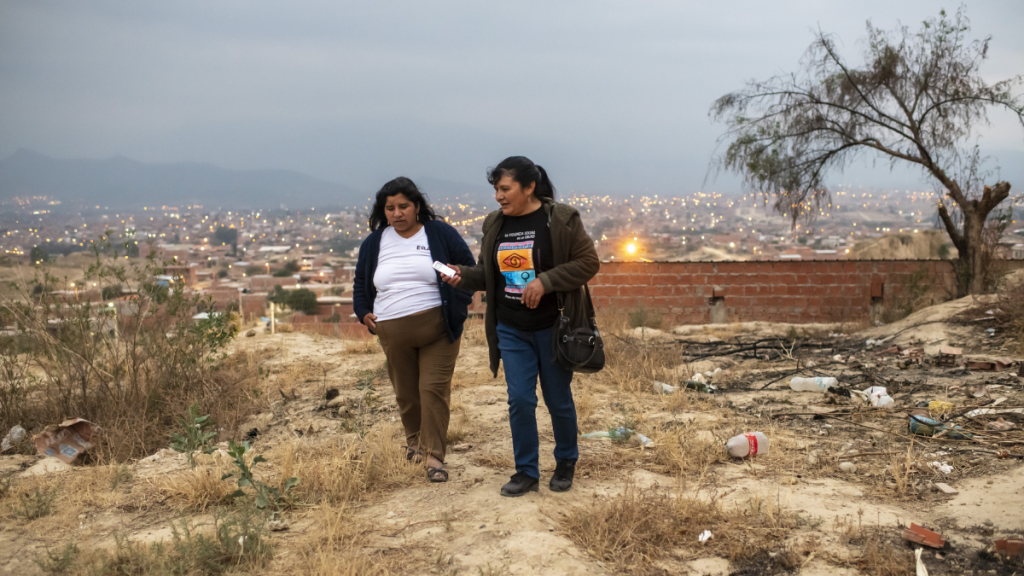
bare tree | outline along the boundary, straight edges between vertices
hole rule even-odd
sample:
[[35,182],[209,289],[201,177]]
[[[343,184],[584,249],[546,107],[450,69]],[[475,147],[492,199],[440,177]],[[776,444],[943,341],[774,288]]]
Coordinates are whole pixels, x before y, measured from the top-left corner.
[[1024,100],[1019,92],[1024,83],[1023,74],[990,85],[978,73],[992,39],[968,40],[969,23],[962,6],[951,20],[943,10],[939,18],[927,20],[916,33],[903,26],[888,32],[867,24],[868,35],[862,68],[853,68],[839,55],[834,38],[820,31],[802,59],[800,73],[777,76],[762,82],[752,81],[742,90],[722,96],[713,105],[709,115],[729,127],[719,142],[729,142],[726,151],[716,159],[717,168],[742,172],[746,187],[771,199],[774,211],[791,218],[794,227],[800,219],[812,220],[823,204],[832,205],[824,180],[828,171],[840,170],[863,154],[890,160],[890,167],[903,163],[915,164],[945,189],[936,210],[959,254],[960,293],[980,293],[983,289],[982,233],[988,216],[1009,194],[1010,184],[1004,181],[988,186],[978,181],[981,158],[973,144],[978,126],[987,125],[989,108],[1009,110],[1024,126]]

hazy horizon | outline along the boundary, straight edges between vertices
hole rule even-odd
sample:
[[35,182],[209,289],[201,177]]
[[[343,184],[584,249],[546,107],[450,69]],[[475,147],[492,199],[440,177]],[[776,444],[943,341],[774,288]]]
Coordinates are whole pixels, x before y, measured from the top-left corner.
[[[367,191],[397,174],[483,186],[483,172],[509,154],[525,154],[546,167],[562,193],[667,194],[697,190],[739,191],[738,179],[730,174],[704,185],[709,160],[723,126],[711,124],[706,112],[714,99],[752,80],[795,70],[816,29],[836,34],[845,58],[858,63],[867,20],[887,30],[901,23],[915,30],[923,19],[935,17],[941,6],[918,0],[902,3],[870,1],[846,7],[794,0],[768,5],[750,2],[725,6],[669,2],[619,4],[607,2],[519,3],[513,7],[462,2],[364,4],[244,2],[149,4],[125,2],[7,2],[0,7],[0,159],[23,147],[57,158],[126,158],[149,163],[203,162],[234,170],[283,169]],[[1024,40],[1015,30],[1024,17],[1024,3],[1000,0],[967,6],[973,37],[994,36],[982,74],[991,81],[1024,71]],[[1016,161],[1024,156],[1024,128],[996,113],[981,140],[982,152],[1004,156],[1003,177],[1024,175]],[[833,183],[855,182],[868,186],[932,186],[915,171],[891,171],[884,160],[835,175]]]

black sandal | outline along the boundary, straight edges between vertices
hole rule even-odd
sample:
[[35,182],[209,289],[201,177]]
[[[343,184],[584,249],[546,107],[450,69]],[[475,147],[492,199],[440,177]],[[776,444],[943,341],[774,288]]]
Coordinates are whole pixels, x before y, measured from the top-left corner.
[[449,479],[449,475],[447,470],[442,463],[442,468],[427,467],[426,474],[429,481],[433,483],[438,483],[447,482]]
[[406,455],[405,457],[406,461],[411,462],[417,464],[422,463],[423,459],[423,452],[417,447],[416,449],[410,448],[406,446]]

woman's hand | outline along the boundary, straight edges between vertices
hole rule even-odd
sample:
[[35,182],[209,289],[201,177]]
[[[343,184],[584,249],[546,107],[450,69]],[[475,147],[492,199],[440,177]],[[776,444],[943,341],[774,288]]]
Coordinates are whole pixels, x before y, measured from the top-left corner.
[[366,326],[371,330],[376,330],[376,322],[377,316],[371,313],[364,316],[362,323]]
[[440,274],[441,279],[445,282],[449,284],[454,287],[458,286],[462,279],[461,274],[461,270],[459,266],[454,264],[446,264],[448,266],[456,271],[456,275],[451,277],[447,276],[443,274]]
[[531,309],[535,309],[539,304],[543,295],[546,293],[542,283],[539,279],[536,278],[528,283],[521,296],[521,300],[524,305]]

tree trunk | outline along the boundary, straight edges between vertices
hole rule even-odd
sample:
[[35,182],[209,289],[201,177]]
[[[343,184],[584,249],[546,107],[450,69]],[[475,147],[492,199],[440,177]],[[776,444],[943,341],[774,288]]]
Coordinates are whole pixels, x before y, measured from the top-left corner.
[[985,283],[984,256],[985,250],[983,233],[988,216],[999,204],[1009,196],[1010,184],[1006,182],[1000,182],[992,186],[985,186],[981,198],[975,199],[967,199],[958,188],[951,188],[951,196],[961,210],[963,217],[963,231],[958,230],[951,218],[944,203],[940,203],[938,209],[939,215],[951,240],[958,251],[957,276],[957,287],[958,297],[983,293],[987,287]]

